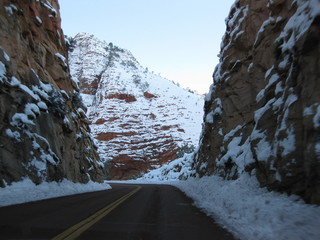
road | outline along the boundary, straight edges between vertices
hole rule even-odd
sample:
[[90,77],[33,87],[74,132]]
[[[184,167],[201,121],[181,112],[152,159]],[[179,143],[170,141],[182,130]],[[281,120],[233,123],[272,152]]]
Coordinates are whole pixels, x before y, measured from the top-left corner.
[[220,227],[198,209],[192,205],[192,200],[174,187],[165,185],[138,185],[112,184],[112,190],[81,194],[0,208],[0,239],[35,239],[78,239],[139,240],[172,240],[204,239],[221,240],[233,240],[232,235]]

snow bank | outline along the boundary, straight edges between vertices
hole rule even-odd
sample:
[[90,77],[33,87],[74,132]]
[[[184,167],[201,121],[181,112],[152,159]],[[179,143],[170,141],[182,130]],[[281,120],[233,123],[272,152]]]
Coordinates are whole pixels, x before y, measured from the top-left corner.
[[190,153],[192,154],[185,154],[184,157],[175,160],[156,169],[152,170],[147,173],[141,178],[137,179],[137,180],[143,182],[141,183],[145,183],[145,181],[151,181],[151,183],[154,181],[164,181],[182,179],[186,179],[190,176],[196,174],[196,172],[192,167],[194,153]]
[[287,239],[294,240],[299,240],[303,239],[314,240],[319,239],[320,233],[320,207],[306,204],[296,196],[289,196],[282,194],[271,192],[264,188],[260,188],[255,177],[251,177],[243,175],[238,180],[232,181],[227,181],[215,176],[205,177],[198,179],[193,178],[186,181],[178,181],[170,183],[179,188],[189,196],[194,199],[195,205],[204,211],[208,215],[212,217],[219,223],[224,226],[237,237],[244,240],[283,240]]
[[187,174],[192,172],[191,165],[191,155],[174,161],[168,165],[164,165],[159,169],[151,171],[136,181],[129,181],[133,183],[170,184],[177,187],[194,200],[196,206],[241,240],[300,240],[304,239],[309,240],[315,240],[319,239],[320,233],[320,207],[307,204],[297,196],[291,196],[274,192],[270,192],[265,188],[261,188],[255,177],[252,177],[245,173],[243,173],[238,180],[224,180],[217,176],[212,176],[200,178],[189,178],[184,181],[177,181],[182,175],[185,179]]
[[74,183],[68,180],[64,180],[61,182],[44,182],[36,186],[30,179],[26,178],[19,182],[15,182],[9,185],[4,188],[0,188],[0,207],[5,206],[33,201],[35,201],[52,198],[70,195],[88,192],[99,191],[104,190],[111,189],[110,185],[106,183],[98,183],[90,181],[86,184]]

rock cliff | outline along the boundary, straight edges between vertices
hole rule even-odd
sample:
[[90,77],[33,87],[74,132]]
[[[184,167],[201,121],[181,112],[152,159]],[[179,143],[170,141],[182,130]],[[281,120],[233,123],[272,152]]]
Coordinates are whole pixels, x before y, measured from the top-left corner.
[[91,122],[90,126],[94,135],[98,141],[99,153],[108,170],[109,179],[128,179],[175,159],[184,151],[198,144],[198,140],[201,130],[201,124],[203,116],[203,97],[181,88],[172,82],[153,73],[141,66],[131,53],[112,44],[101,41],[92,35],[83,33],[72,39],[74,45],[70,54],[70,66],[72,75],[79,79],[82,95],[88,109],[87,114]]
[[200,175],[217,174],[227,179],[235,179],[245,172],[256,176],[262,186],[277,191],[300,195],[306,202],[320,204],[320,57],[320,0],[237,0],[232,7],[229,16],[226,20],[227,29],[221,44],[220,61],[213,74],[213,84],[210,92],[205,99],[205,111],[203,132],[200,141],[200,148],[195,158],[195,164],[197,171]]
[[1,187],[26,177],[37,183],[44,181],[59,181],[66,178],[75,182],[99,181],[103,179],[102,165],[93,142],[79,95],[77,83],[70,78],[65,41],[60,25],[59,5],[57,0],[38,0],[18,1],[2,0],[0,4],[0,183]]

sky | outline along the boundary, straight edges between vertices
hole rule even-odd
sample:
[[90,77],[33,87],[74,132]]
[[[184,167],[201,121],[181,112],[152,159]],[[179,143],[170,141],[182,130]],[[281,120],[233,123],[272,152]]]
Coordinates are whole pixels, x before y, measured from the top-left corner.
[[212,73],[219,60],[217,56],[220,50],[220,43],[225,31],[225,19],[228,15],[231,6],[235,0],[214,1],[210,0],[90,0],[79,0],[75,1],[67,0],[59,0],[64,35],[73,36],[80,32],[86,32],[94,35],[100,39],[130,51],[142,65],[157,74],[179,83],[182,87],[192,89],[202,94],[207,93],[212,82]]

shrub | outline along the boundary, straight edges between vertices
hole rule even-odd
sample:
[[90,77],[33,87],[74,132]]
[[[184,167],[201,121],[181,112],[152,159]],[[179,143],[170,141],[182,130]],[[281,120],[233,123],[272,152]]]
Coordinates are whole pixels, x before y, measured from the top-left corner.
[[132,75],[133,81],[136,85],[139,85],[141,82],[141,77],[138,75]]
[[72,97],[72,103],[75,108],[78,108],[83,106],[84,104],[83,105],[83,100],[80,93],[76,91],[74,91]]
[[65,102],[62,96],[57,90],[54,89],[50,91],[48,95],[49,95],[49,97],[48,99],[50,103],[49,107],[49,111],[53,113],[55,115],[62,118],[65,116],[66,112],[65,106]]
[[194,145],[191,144],[190,146],[188,143],[185,143],[183,146],[179,147],[177,152],[176,154],[177,158],[181,158],[186,154],[188,154],[194,152],[195,148]]
[[74,50],[76,43],[76,42],[75,38],[71,37],[68,37],[66,34],[65,36],[65,41],[67,49],[68,52],[72,52]]

